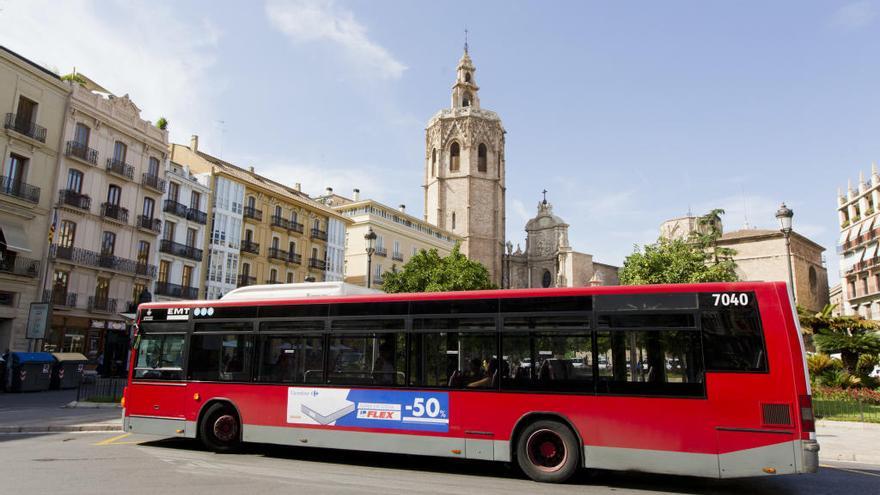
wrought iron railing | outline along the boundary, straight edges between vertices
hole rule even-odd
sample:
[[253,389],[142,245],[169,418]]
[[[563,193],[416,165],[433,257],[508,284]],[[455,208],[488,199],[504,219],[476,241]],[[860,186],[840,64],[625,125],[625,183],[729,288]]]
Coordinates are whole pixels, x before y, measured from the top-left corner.
[[92,251],[81,248],[71,247],[64,247],[54,244],[50,247],[49,259],[60,259],[87,266],[105,268],[114,270],[130,274],[142,275],[148,277],[155,277],[157,266],[115,256],[111,254]]
[[4,128],[13,130],[18,133],[44,143],[46,142],[46,128],[45,128],[27,120],[18,115],[11,113],[7,113],[4,122]]
[[254,242],[246,239],[241,242],[241,251],[255,255],[259,255],[259,250],[260,246],[259,243]]
[[313,258],[309,258],[309,268],[324,270],[326,269],[326,261],[321,259]]
[[126,178],[130,180],[133,180],[134,169],[135,168],[121,160],[110,158],[107,159],[106,169],[107,171],[118,175]]
[[145,216],[146,215],[138,215],[137,223],[137,227],[151,231],[158,234],[161,230],[161,220]]
[[93,165],[97,165],[98,154],[97,150],[90,148],[85,144],[75,141],[68,141],[66,145],[66,155],[77,158]]
[[238,278],[238,286],[241,287],[252,285],[256,285],[256,277],[247,275],[240,275]]
[[404,259],[404,257],[402,253],[398,252],[394,252],[391,257],[392,259],[393,260],[402,262]]
[[319,229],[313,228],[311,230],[311,239],[316,239],[326,241],[328,237],[327,236],[327,232]]
[[142,173],[142,184],[145,186],[157,191],[164,193],[166,189],[166,181],[158,176],[152,174],[146,173]]
[[201,261],[203,256],[202,250],[188,245],[175,242],[165,239],[160,240],[160,251],[165,253],[188,258],[197,261]]
[[207,214],[195,208],[191,207],[187,209],[186,218],[191,221],[204,225],[207,221]]
[[93,311],[115,313],[117,306],[117,299],[102,297],[90,296],[88,300],[88,310]]
[[101,215],[106,218],[114,219],[123,223],[128,223],[128,209],[127,209],[116,204],[106,202],[101,204]]
[[268,249],[268,257],[270,258],[277,259],[283,261],[287,261],[289,255],[288,251],[273,247]]
[[26,183],[18,179],[2,176],[0,176],[0,193],[10,196],[16,197],[34,203],[38,203],[40,196],[40,188]]
[[43,294],[43,301],[51,303],[53,306],[72,307],[76,307],[77,301],[77,295],[78,294],[66,291],[50,290],[45,290]]
[[191,287],[165,282],[156,282],[156,294],[166,296],[192,300],[198,299],[198,287]]
[[387,257],[387,248],[381,247],[379,247],[375,249],[375,253],[374,253],[376,256]]
[[65,189],[59,191],[59,204],[66,205],[85,210],[90,210],[91,202],[91,198],[87,195],[78,192],[73,190]]
[[243,218],[250,218],[257,221],[262,221],[262,210],[257,209],[253,207],[244,207],[243,212]]
[[187,213],[188,209],[186,205],[171,199],[165,199],[163,206],[163,211],[169,213],[173,214],[181,218],[186,218]]

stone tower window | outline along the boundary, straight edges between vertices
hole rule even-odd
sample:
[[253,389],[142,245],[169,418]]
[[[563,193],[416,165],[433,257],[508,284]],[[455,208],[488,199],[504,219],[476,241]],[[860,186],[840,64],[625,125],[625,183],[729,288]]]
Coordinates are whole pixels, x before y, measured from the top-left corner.
[[450,171],[459,171],[460,165],[460,147],[458,143],[454,142],[450,147]]
[[453,230],[455,230],[456,226],[456,216],[454,211],[451,216],[452,231]]
[[466,72],[465,75],[465,82],[471,83],[471,74],[468,72]]
[[470,93],[465,93],[463,97],[462,104],[463,107],[467,107],[470,106],[471,97]]
[[436,177],[436,148],[434,148],[433,150],[432,148],[431,163],[431,175],[432,177]]
[[544,272],[542,278],[542,287],[546,288],[550,287],[552,281],[551,274],[548,270],[544,270]]
[[478,172],[487,172],[487,148],[485,144],[481,143],[478,148]]

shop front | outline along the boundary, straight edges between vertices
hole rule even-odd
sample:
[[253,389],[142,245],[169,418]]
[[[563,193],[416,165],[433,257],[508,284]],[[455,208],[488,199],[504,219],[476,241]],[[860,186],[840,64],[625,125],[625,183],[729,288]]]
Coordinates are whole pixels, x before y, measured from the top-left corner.
[[110,320],[54,314],[49,334],[43,344],[43,351],[48,352],[72,352],[84,354],[89,360],[88,369],[94,370],[101,376],[109,377],[114,376],[122,377],[126,375],[128,360],[128,350],[130,346],[131,326],[120,320]]

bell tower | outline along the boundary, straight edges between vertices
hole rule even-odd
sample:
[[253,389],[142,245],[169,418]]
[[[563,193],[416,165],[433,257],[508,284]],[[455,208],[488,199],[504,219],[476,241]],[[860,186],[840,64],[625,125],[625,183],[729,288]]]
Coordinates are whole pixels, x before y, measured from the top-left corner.
[[502,260],[505,237],[505,132],[498,114],[481,108],[475,75],[476,69],[470,57],[466,42],[464,52],[456,67],[456,78],[452,87],[451,106],[436,113],[427,124],[424,184],[425,198],[425,220],[463,237],[462,252],[471,259],[480,262],[487,268],[494,283],[501,287]]

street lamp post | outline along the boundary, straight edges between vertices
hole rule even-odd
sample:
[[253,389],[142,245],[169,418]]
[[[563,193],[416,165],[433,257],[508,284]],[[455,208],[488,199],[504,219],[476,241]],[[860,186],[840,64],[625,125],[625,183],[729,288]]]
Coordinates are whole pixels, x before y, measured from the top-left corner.
[[786,255],[789,283],[789,288],[792,299],[796,302],[796,295],[793,280],[793,275],[791,257],[791,243],[790,239],[792,230],[792,223],[793,211],[789,208],[783,202],[775,215],[780,224],[780,229],[784,236],[786,247]]
[[368,227],[368,231],[365,235],[364,238],[366,242],[367,264],[367,282],[366,284],[367,288],[371,288],[371,258],[375,251],[374,242],[377,236],[373,231],[371,227]]
[[505,261],[506,261],[506,287],[507,289],[511,288],[511,282],[510,261],[510,257],[512,254],[513,249],[513,245],[511,241],[507,241],[505,246],[507,254]]

